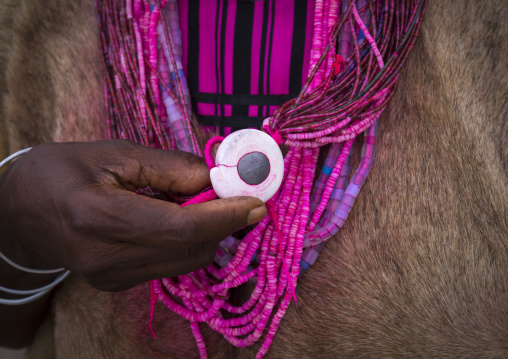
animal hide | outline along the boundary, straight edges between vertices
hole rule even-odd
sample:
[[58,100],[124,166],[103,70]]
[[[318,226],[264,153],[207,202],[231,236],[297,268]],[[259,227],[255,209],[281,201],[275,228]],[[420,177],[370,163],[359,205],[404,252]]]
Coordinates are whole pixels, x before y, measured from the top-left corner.
[[[380,121],[377,156],[370,174],[343,228],[336,237],[329,240],[317,261],[300,280],[297,288],[298,306],[291,304],[266,358],[384,358],[388,357],[427,358],[504,358],[508,357],[508,103],[508,7],[505,1],[430,1],[417,42],[401,74],[396,91]],[[0,126],[4,153],[43,142],[89,140],[106,138],[102,69],[93,1],[31,0],[24,1],[4,0],[0,2],[0,86],[3,103]],[[77,278],[69,278],[55,294],[52,319],[41,330],[30,353],[30,358],[197,358],[198,354],[188,323],[158,302],[154,324],[157,340],[152,339],[148,324],[149,302],[147,285],[141,285],[123,293],[100,293]],[[202,325],[210,358],[253,358],[260,344],[245,349],[232,348],[218,335]]]

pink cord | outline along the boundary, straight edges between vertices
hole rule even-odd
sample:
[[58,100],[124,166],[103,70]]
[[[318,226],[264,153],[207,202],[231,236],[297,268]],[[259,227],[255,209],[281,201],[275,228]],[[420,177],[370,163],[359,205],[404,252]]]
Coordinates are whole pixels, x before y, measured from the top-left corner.
[[155,293],[154,286],[154,282],[150,280],[150,318],[149,325],[152,335],[154,339],[158,339],[157,338],[154,332],[152,324],[154,316],[155,306],[156,302],[158,298],[157,294]]
[[381,55],[379,50],[375,41],[370,34],[370,33],[361,18],[357,10],[356,5],[353,5],[353,7],[352,11],[355,19],[357,23],[361,29],[365,37],[371,46],[377,60],[380,69],[384,67],[384,62]]
[[210,170],[215,167],[215,161],[212,155],[212,151],[213,147],[217,144],[220,144],[224,139],[224,137],[218,136],[212,138],[206,143],[204,152],[205,160]]

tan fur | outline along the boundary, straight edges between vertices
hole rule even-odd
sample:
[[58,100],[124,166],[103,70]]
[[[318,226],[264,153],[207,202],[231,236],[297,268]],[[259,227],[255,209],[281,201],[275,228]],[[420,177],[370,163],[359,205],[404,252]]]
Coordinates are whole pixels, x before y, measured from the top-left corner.
[[[337,237],[328,242],[317,262],[300,280],[297,290],[300,305],[289,307],[267,358],[384,358],[388,357],[491,358],[508,358],[508,120],[508,22],[508,8],[503,1],[436,1],[430,1],[419,39],[401,75],[396,92],[380,123],[378,153],[373,169],[343,229]],[[93,120],[104,117],[100,59],[97,49],[96,22],[91,2],[25,1],[14,18],[0,24],[7,28],[12,20],[16,34],[11,47],[2,27],[0,48],[9,50],[7,73],[9,96],[5,98],[3,115],[7,125],[11,150],[41,141],[89,139],[104,136]],[[144,284],[123,294],[99,293],[74,277],[60,289],[55,298],[54,351],[59,358],[196,358],[197,352],[187,323],[158,303],[154,328],[159,339],[153,340],[148,328],[148,289]],[[258,348],[234,349],[203,326],[211,358],[252,358]],[[41,336],[37,342],[51,343],[51,339]],[[0,13],[5,19],[5,5],[1,4]],[[2,67],[6,57],[1,53]]]
[[53,0],[49,1],[4,1],[0,4],[1,32],[11,43],[6,46],[8,50],[0,59],[5,73],[5,84],[6,92],[3,97],[2,123],[6,126],[10,152],[44,142],[57,141],[84,141],[107,138],[105,122],[105,109],[102,61],[98,44],[98,30],[93,1],[76,1]]

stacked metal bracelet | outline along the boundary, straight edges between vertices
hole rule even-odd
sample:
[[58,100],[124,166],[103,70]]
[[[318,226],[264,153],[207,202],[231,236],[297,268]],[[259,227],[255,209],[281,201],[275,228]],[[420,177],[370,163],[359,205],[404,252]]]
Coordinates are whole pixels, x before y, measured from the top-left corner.
[[[0,257],[9,264],[19,270],[30,273],[39,274],[44,274],[61,273],[54,281],[42,287],[29,290],[20,290],[8,288],[0,286],[0,291],[3,292],[16,295],[27,295],[27,297],[16,299],[8,299],[0,298],[0,304],[7,305],[21,305],[29,303],[38,299],[51,291],[56,286],[64,280],[70,273],[70,271],[63,268],[42,270],[44,269],[33,269],[24,267],[14,262],[8,258],[2,253],[0,251]],[[4,159],[0,164],[0,169],[11,160],[29,151],[32,148],[28,148],[17,152]]]

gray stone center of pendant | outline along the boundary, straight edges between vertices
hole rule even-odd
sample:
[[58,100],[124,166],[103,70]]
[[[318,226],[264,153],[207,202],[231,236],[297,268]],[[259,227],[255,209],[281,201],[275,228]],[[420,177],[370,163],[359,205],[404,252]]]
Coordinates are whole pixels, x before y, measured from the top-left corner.
[[255,185],[262,183],[267,177],[270,171],[270,163],[267,157],[263,153],[259,152],[252,152],[243,156],[238,163],[237,169],[239,175],[242,180],[248,184]]

